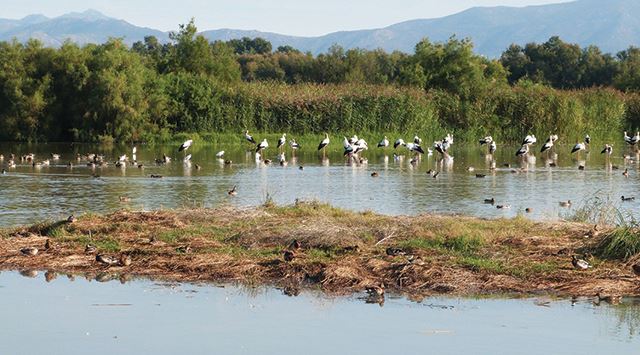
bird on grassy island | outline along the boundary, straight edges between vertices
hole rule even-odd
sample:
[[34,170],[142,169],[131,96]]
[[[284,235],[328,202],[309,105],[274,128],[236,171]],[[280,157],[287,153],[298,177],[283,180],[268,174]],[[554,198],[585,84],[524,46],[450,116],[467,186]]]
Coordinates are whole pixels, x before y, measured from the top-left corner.
[[76,221],[76,218],[73,214],[69,216],[66,221],[68,223],[72,223]]
[[383,136],[385,137],[377,144],[377,147],[381,148],[379,147],[385,148],[389,146],[389,139],[388,141],[387,136]]
[[286,133],[282,133],[284,134],[278,139],[277,146],[278,150],[279,149],[285,145],[286,141]]
[[398,138],[394,143],[394,149],[397,149],[397,147],[402,145],[403,147],[405,144],[405,143],[403,139],[402,138]]
[[535,135],[528,135],[523,139],[522,144],[523,145],[531,145],[536,143],[537,141]]
[[126,254],[122,254],[119,259],[118,261],[118,265],[121,266],[130,266],[132,262],[132,259],[130,255]]
[[572,154],[578,152],[585,150],[586,150],[586,146],[585,143],[578,143],[572,148],[571,152]]
[[323,154],[326,150],[327,145],[328,146],[330,142],[329,136],[326,132],[325,134],[325,138],[319,143],[317,151],[323,150]]
[[51,249],[51,244],[50,239],[47,238],[44,245],[44,250],[48,250]]
[[179,152],[184,151],[185,151],[193,144],[193,140],[190,139],[182,143],[178,150]]
[[95,258],[96,262],[98,262],[106,266],[110,266],[117,265],[119,261],[115,258],[113,257],[100,254],[97,254]]
[[632,265],[632,270],[636,276],[640,276],[640,263]]
[[266,137],[263,141],[256,146],[256,153],[260,152],[265,149],[269,146]]
[[572,263],[573,267],[579,270],[585,270],[592,267],[587,261],[583,259],[578,259],[574,254],[572,257]]
[[254,138],[250,135],[248,130],[245,130],[244,136],[247,141],[253,144],[257,144],[257,143]]
[[89,244],[88,243],[85,247],[84,253],[87,254],[92,254],[96,252],[97,251],[97,247],[93,245]]
[[605,154],[606,153],[609,157],[612,153],[612,149],[613,150],[612,146],[606,143],[602,151],[601,150],[601,154]]
[[34,247],[26,247],[21,249],[20,250],[20,251],[23,255],[28,256],[34,256],[38,254],[38,249]]

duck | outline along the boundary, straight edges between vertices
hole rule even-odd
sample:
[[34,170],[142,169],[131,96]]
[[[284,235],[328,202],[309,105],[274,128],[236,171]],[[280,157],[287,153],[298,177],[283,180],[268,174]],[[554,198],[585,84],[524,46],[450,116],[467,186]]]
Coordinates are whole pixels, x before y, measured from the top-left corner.
[[592,267],[587,261],[583,259],[578,259],[574,254],[572,257],[572,264],[575,269],[581,270],[585,270]]
[[496,208],[499,209],[510,209],[511,207],[511,206],[507,204],[505,205],[497,205]]
[[27,247],[20,249],[20,251],[23,255],[28,256],[33,256],[37,255],[39,251],[38,248],[34,247]]
[[70,224],[70,223],[74,223],[77,220],[75,216],[73,214],[71,215],[67,218],[66,222]]
[[533,211],[533,209],[528,207],[526,209],[525,207],[525,212],[528,213],[532,213]]
[[406,255],[406,252],[400,248],[396,247],[388,247],[385,251],[386,255],[393,256],[401,256]]
[[164,177],[161,175],[156,174],[152,174],[151,173],[150,178],[155,179],[160,179]]
[[571,200],[566,200],[568,201],[561,201],[559,202],[559,206],[564,207],[571,207],[572,203]]
[[601,290],[596,293],[597,300],[597,304],[601,302],[605,302],[609,304],[615,305],[620,304],[622,297],[619,295],[612,295],[602,294],[602,290]]
[[475,174],[476,178],[484,178],[487,176],[484,174]]
[[125,203],[130,201],[130,198],[126,196],[119,196],[119,201]]
[[632,270],[636,276],[640,276],[640,263],[635,263],[637,264],[632,265]]
[[628,178],[629,177],[629,173],[627,168],[625,168],[624,172],[622,174],[623,176]]
[[366,287],[365,290],[369,296],[374,297],[380,297],[384,296],[385,290],[385,285],[381,283],[380,285],[374,285]]
[[130,266],[132,262],[132,259],[130,255],[126,254],[122,254],[119,259],[118,264],[120,266]]
[[495,198],[491,197],[493,198],[488,199],[484,199],[484,203],[487,204],[495,204]]
[[629,197],[621,196],[621,200],[627,202],[634,201],[635,199],[635,197]]
[[236,196],[237,194],[237,187],[235,184],[232,189],[228,191],[228,195],[231,196]]
[[104,255],[102,254],[97,254],[95,258],[96,262],[98,262],[104,265],[109,266],[117,265],[119,262],[119,260],[113,257]]
[[292,262],[295,257],[294,253],[293,252],[289,250],[285,250],[283,253],[283,258],[285,262]]
[[87,244],[85,247],[84,252],[86,254],[92,254],[96,252],[97,251],[97,247],[96,246],[91,244]]
[[375,171],[371,173],[371,177],[378,177],[379,176],[378,172],[375,172]]

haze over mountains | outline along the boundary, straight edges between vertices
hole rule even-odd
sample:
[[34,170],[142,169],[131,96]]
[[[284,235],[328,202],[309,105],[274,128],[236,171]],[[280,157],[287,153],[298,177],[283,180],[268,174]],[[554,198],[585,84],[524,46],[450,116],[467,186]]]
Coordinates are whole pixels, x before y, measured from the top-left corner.
[[[382,49],[388,51],[398,50],[412,53],[415,43],[428,36],[432,41],[443,41],[454,35],[460,38],[469,37],[474,42],[476,52],[491,57],[497,57],[512,43],[544,42],[551,36],[558,35],[565,41],[578,43],[582,46],[596,45],[604,51],[613,53],[627,48],[631,45],[640,46],[640,0],[579,0],[574,2],[517,8],[513,7],[478,7],[445,17],[433,19],[419,19],[403,22],[379,29],[337,32],[317,37],[298,37],[266,32],[229,29],[208,30],[201,33],[210,40],[226,40],[244,37],[261,37],[270,41],[275,49],[281,45],[290,45],[303,51],[309,51],[315,54],[324,52],[335,43],[347,48]],[[156,36],[162,43],[169,40],[168,33],[148,28],[139,27],[125,21],[108,17],[96,11],[90,10],[80,13],[72,13],[51,19],[41,15],[32,15],[19,20],[0,19],[0,40],[10,40],[14,37],[20,41],[37,38],[49,46],[60,46],[67,38],[80,44],[105,42],[109,37],[122,37],[128,45],[149,35]]]

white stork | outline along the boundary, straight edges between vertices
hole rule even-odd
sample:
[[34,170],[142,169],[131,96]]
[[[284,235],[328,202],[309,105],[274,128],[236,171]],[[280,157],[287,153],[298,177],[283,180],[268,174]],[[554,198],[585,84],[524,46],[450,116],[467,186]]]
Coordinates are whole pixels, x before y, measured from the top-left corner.
[[383,136],[385,137],[377,144],[377,147],[387,148],[389,145],[389,139],[388,141],[387,136]]
[[193,144],[193,140],[190,139],[182,143],[182,145],[180,146],[178,151],[185,151]]
[[260,152],[265,149],[269,146],[266,137],[263,141],[256,146],[256,153]]

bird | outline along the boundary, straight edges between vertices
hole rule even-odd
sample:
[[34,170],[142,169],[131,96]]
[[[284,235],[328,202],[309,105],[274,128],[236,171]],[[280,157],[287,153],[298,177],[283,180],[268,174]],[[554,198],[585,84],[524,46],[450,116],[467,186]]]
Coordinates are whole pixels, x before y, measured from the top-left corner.
[[587,261],[582,259],[578,259],[574,254],[572,257],[572,263],[573,267],[579,270],[585,270],[592,267]]
[[587,134],[584,139],[584,141],[587,145],[590,144],[591,140],[590,136],[591,135]]
[[480,145],[482,145],[489,144],[493,142],[493,138],[491,136],[487,136],[479,140]]
[[621,174],[625,177],[629,177],[629,175],[628,168],[625,168],[624,172]]
[[425,153],[421,146],[419,144],[415,143],[406,143],[405,146],[409,151],[421,154],[423,154]]
[[522,144],[523,145],[531,145],[536,143],[537,141],[535,135],[528,135],[523,139]]
[[283,146],[285,145],[286,141],[286,133],[282,133],[284,134],[278,139],[277,146],[278,150],[279,149]]
[[134,156],[137,152],[137,148],[135,145],[132,149],[132,153]]
[[422,143],[422,139],[420,138],[416,135],[415,137],[414,135],[414,140],[413,142],[418,145],[421,145]]
[[117,265],[119,261],[115,258],[113,257],[100,254],[97,254],[95,258],[96,261],[106,266],[110,266]]
[[492,141],[489,146],[489,154],[494,154],[497,148],[496,142],[494,141]]
[[179,152],[184,151],[185,151],[193,144],[193,140],[190,139],[182,143],[178,150]]
[[297,250],[302,248],[302,246],[300,242],[296,239],[295,239],[289,244],[288,248],[290,249]]
[[295,152],[295,150],[300,149],[300,147],[299,143],[296,142],[295,139],[291,139],[289,143],[290,146],[293,152]]
[[84,253],[87,254],[92,254],[96,252],[97,251],[97,247],[93,245],[89,244],[88,243],[85,247]]
[[375,171],[371,173],[371,177],[378,177],[379,176],[378,172],[375,172]]
[[629,197],[621,196],[621,200],[627,202],[634,201],[635,199],[635,197]]
[[519,150],[517,151],[515,155],[518,156],[523,156],[527,154],[528,154],[529,150],[529,145],[527,144],[523,144]]
[[236,196],[237,194],[237,187],[235,184],[232,189],[228,191],[228,195],[232,196]]
[[329,136],[326,132],[325,134],[325,138],[319,143],[317,151],[323,150],[323,155],[324,155],[326,151],[326,147],[328,146],[330,142]]
[[528,213],[532,213],[533,211],[533,209],[531,208],[525,208],[525,212]]
[[582,151],[586,149],[586,147],[585,143],[578,143],[572,148],[571,152],[572,154],[577,152]]
[[398,138],[394,143],[394,149],[397,149],[397,147],[402,145],[403,147],[405,144],[405,143],[403,139],[402,138]]
[[378,148],[382,147],[383,148],[387,148],[389,145],[389,139],[388,141],[387,136],[384,136],[384,137],[377,145]]
[[294,253],[293,252],[289,250],[285,250],[283,253],[283,258],[285,262],[292,262],[295,257]]
[[476,176],[475,174],[476,178],[484,178],[487,176],[484,174],[476,174]]
[[553,137],[551,134],[550,136],[542,147],[540,151],[542,153],[549,150],[553,147],[554,143]]
[[256,153],[257,153],[269,147],[266,137],[263,141],[256,146]]
[[560,201],[559,204],[561,207],[571,207],[572,203],[571,200],[566,200],[568,201]]
[[52,245],[51,244],[50,239],[47,238],[44,245],[44,250],[48,250],[51,249]]
[[69,216],[66,221],[68,223],[74,223],[76,220],[76,218],[73,214]]
[[189,154],[187,155],[183,158],[183,162],[186,163],[190,162],[190,161],[192,157],[192,156],[193,155]]
[[511,206],[507,204],[508,205],[496,205],[496,208],[499,209],[510,209],[511,207]]
[[605,154],[606,153],[609,157],[612,153],[612,149],[613,150],[612,146],[606,143],[602,151],[601,150],[601,154]]
[[225,152],[223,149],[221,152],[220,150],[217,154],[216,152],[216,157],[218,158],[222,158],[224,156]]
[[118,261],[118,265],[121,266],[130,266],[132,262],[132,259],[130,255],[126,254],[122,254],[119,259]]
[[59,160],[61,156],[60,154],[51,153],[51,158],[54,160]]
[[387,254],[385,255],[394,256],[399,256],[406,255],[406,252],[400,248],[396,247],[388,247],[385,252]]
[[23,255],[28,256],[34,256],[38,254],[38,248],[32,247],[26,247],[21,249],[20,250],[20,251]]
[[632,265],[632,270],[635,274],[636,276],[640,276],[640,263]]
[[356,135],[352,136],[352,137],[348,139],[348,142],[353,145],[354,144],[359,140],[358,136]]
[[257,144],[257,143],[254,138],[250,135],[248,130],[245,130],[244,136],[247,141],[253,144]]
[[491,197],[493,198],[488,199],[484,199],[484,203],[487,204],[495,204],[495,198]]

